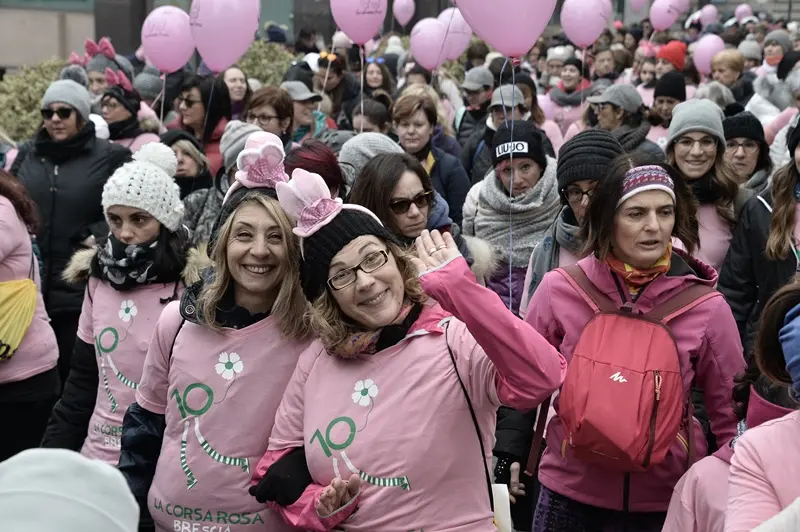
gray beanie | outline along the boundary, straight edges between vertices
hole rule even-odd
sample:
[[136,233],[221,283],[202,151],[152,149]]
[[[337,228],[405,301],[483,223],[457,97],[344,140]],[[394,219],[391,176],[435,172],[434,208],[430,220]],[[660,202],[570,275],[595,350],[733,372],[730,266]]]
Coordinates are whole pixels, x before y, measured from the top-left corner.
[[758,42],[754,40],[744,40],[739,44],[738,48],[739,52],[741,52],[745,59],[750,59],[760,61],[762,60],[762,49]]
[[673,144],[681,135],[692,132],[702,132],[713,136],[718,140],[719,146],[724,146],[726,142],[723,125],[724,114],[719,106],[707,99],[693,99],[679,104],[673,109],[671,122],[669,127],[666,151],[670,149]]
[[70,79],[58,80],[50,84],[43,97],[40,109],[44,110],[54,103],[63,103],[71,106],[76,109],[81,116],[84,122],[88,122],[91,109],[91,95],[85,87]]
[[224,169],[226,173],[237,164],[237,158],[243,149],[248,138],[252,133],[263,131],[260,127],[237,120],[233,120],[228,123],[222,136],[220,142],[220,153],[222,154],[224,163]]
[[344,143],[339,154],[339,162],[341,163],[346,185],[348,189],[352,187],[357,177],[368,162],[378,155],[388,153],[404,153],[402,147],[384,134],[368,132],[359,134]]
[[774,30],[767,34],[763,41],[765,45],[771,41],[775,41],[782,47],[784,54],[785,54],[792,50],[792,40],[788,32],[784,30]]
[[140,95],[143,100],[155,100],[161,91],[162,87],[162,81],[160,78],[161,74],[159,70],[154,67],[148,66],[133,79],[133,87]]
[[134,76],[134,69],[130,61],[122,55],[116,54],[113,60],[102,54],[99,54],[91,57],[86,66],[86,72],[94,72],[105,73],[106,68],[110,68],[112,71],[117,72],[121,70],[130,81]]
[[87,73],[83,66],[77,65],[68,65],[61,70],[59,77],[61,80],[67,79],[72,80],[88,88],[89,84],[89,81]]

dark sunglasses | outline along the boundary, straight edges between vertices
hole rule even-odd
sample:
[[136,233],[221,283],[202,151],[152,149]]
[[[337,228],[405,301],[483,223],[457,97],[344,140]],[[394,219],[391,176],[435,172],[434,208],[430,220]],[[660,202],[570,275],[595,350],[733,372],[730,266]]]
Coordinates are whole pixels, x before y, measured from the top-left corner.
[[193,105],[201,103],[199,100],[193,100],[189,98],[181,97],[179,97],[179,101],[183,102],[185,105],[187,109],[191,108]]
[[412,199],[404,199],[391,202],[389,206],[393,213],[399,215],[407,213],[413,203],[419,210],[425,207],[429,207],[433,204],[434,194],[432,190],[427,192],[423,192]]
[[74,111],[74,109],[70,108],[60,108],[55,110],[51,109],[41,109],[41,115],[44,120],[51,120],[56,114],[61,120],[65,120],[69,119]]

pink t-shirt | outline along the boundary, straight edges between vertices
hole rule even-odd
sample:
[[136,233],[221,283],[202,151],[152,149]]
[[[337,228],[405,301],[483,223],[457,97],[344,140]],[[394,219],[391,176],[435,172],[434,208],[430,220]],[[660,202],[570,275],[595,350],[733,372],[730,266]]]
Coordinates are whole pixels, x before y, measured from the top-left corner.
[[8,199],[0,194],[0,261],[0,283],[28,278],[33,269],[33,279],[37,289],[36,304],[33,319],[15,355],[9,360],[0,362],[0,384],[21,381],[40,374],[55,367],[58,359],[58,348],[55,335],[50,325],[42,297],[38,263],[33,255],[31,238],[23,221],[19,217],[14,207]]
[[658,145],[662,150],[666,151],[667,140],[668,136],[668,129],[661,126],[651,126],[650,130],[646,138],[651,141]]
[[149,411],[166,416],[166,428],[154,480],[148,496],[148,507],[159,532],[184,531],[277,532],[290,530],[279,517],[248,494],[252,469],[266,450],[276,411],[301,353],[310,343],[286,339],[280,332],[278,318],[271,316],[243,329],[224,329],[220,332],[189,322],[181,323],[178,301],[167,305],[158,322],[148,351],[141,383],[136,393],[136,402]]
[[[699,207],[697,214],[699,229],[699,247],[695,249],[693,256],[712,267],[719,273],[727,253],[732,238],[732,234],[728,225],[719,215],[716,210],[716,205],[706,204]],[[673,245],[676,249],[686,250],[678,239],[673,238]]]
[[95,277],[90,277],[85,295],[77,332],[78,338],[84,342],[94,345],[100,378],[95,405],[81,453],[90,458],[102,460],[113,465],[118,464],[120,451],[120,439],[124,414],[135,399],[135,392],[141,379],[145,358],[153,331],[165,305],[159,299],[171,297],[175,289],[174,283],[144,285],[131,291],[119,291]]

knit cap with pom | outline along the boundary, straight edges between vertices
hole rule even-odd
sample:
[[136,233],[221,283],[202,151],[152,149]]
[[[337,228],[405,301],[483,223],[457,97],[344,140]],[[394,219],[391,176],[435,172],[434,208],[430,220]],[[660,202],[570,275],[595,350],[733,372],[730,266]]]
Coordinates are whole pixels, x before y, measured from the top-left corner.
[[170,231],[176,231],[181,225],[184,209],[180,196],[180,189],[173,179],[177,169],[177,161],[173,150],[163,144],[155,142],[143,145],[133,156],[134,160],[117,169],[104,186],[102,197],[102,204],[105,214],[111,206],[118,205],[136,208],[148,212]]

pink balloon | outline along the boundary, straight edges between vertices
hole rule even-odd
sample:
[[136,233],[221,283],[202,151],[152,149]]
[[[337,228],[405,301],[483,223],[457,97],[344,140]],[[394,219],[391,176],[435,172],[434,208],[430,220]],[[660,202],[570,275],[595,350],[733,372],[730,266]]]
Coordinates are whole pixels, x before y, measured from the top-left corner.
[[510,57],[523,57],[530,50],[541,35],[551,18],[556,5],[556,0],[457,0],[457,5],[468,24],[478,36],[503,54]]
[[738,5],[735,10],[735,16],[737,21],[741,22],[745,18],[749,17],[753,15],[753,11],[750,5],[742,3]]
[[415,5],[414,0],[395,0],[393,7],[393,13],[396,19],[402,26],[406,26],[411,20],[415,12]]
[[339,27],[355,44],[363,45],[375,36],[383,25],[387,9],[387,0],[331,0],[330,5],[334,20]]
[[444,48],[447,31],[446,26],[434,18],[430,17],[421,20],[415,25],[411,32],[410,39],[410,45],[411,51],[414,61],[429,70],[433,70],[439,67],[446,59]]
[[647,0],[631,0],[631,6],[633,10],[637,11],[641,10],[645,8],[647,4]]
[[677,20],[680,13],[679,9],[673,5],[672,0],[655,0],[650,9],[650,19],[654,29],[657,31],[664,31],[670,28]]
[[190,59],[195,49],[190,22],[189,14],[176,6],[162,6],[152,11],[147,17],[142,27],[141,36],[143,50],[147,60],[162,72],[171,73],[182,69]]
[[454,7],[446,9],[436,18],[444,25],[447,30],[447,35],[445,41],[445,53],[446,59],[454,60],[459,58],[471,43],[473,34],[472,30],[464,18],[459,9]]
[[711,63],[714,56],[725,49],[725,43],[719,36],[711,34],[703,37],[699,40],[695,49],[693,56],[695,66],[699,72],[708,75],[711,71]]
[[717,22],[718,20],[718,9],[713,5],[709,4],[702,7],[701,12],[700,21],[704,27]]
[[607,19],[604,18],[600,2],[596,0],[564,0],[560,16],[561,20],[561,25],[567,37],[577,46],[581,48],[587,47],[595,42],[607,25]]
[[611,20],[611,18],[613,11],[611,0],[598,0],[600,5],[603,16],[607,22]]
[[537,95],[536,97],[538,106],[542,109],[546,119],[551,120],[553,119],[554,114],[552,101],[548,95]]
[[191,30],[195,46],[207,67],[213,72],[220,73],[237,61],[248,49],[252,43],[259,25],[259,0],[238,0],[234,2],[227,0],[194,0],[190,13]]

